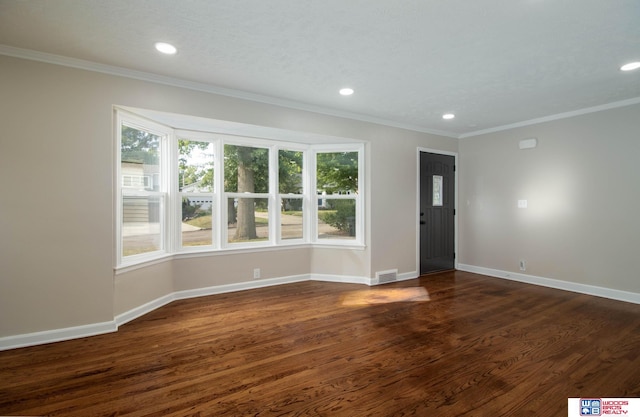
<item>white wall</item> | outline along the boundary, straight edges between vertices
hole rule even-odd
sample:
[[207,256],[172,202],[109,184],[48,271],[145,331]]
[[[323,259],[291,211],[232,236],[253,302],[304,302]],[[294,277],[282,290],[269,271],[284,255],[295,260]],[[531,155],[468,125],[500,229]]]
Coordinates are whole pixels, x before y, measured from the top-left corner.
[[[502,271],[519,273],[519,259],[527,260],[527,270],[521,274],[640,294],[640,274],[636,263],[640,247],[640,162],[640,104],[460,140],[459,260],[462,264]],[[531,137],[539,139],[537,149],[518,150],[518,141]],[[517,209],[518,199],[528,200],[528,209]]]
[[0,156],[0,336],[12,335],[113,320],[112,225],[112,171],[111,106],[105,101],[104,90],[98,86],[106,77],[86,72],[0,57],[0,124],[2,128]]
[[[459,263],[500,271],[518,272],[518,260],[525,259],[529,266],[524,274],[640,294],[640,282],[634,261],[640,244],[640,169],[637,160],[640,153],[640,105],[632,106],[460,140],[442,137],[120,77],[20,59],[0,56],[0,127],[0,339],[101,323],[114,323],[114,318],[175,292],[250,281],[252,268],[261,267],[263,279],[317,274],[321,276],[372,277],[376,272],[396,268],[404,275],[416,274],[416,149],[420,147],[459,153]],[[367,141],[365,250],[316,249],[308,247],[286,250],[176,259],[121,273],[114,274],[113,171],[115,165],[112,111],[115,104]],[[540,145],[534,150],[518,151],[518,140],[537,136]],[[525,211],[516,208],[517,199],[528,199],[529,206]]]
[[375,139],[372,144],[371,181],[375,186],[371,196],[372,222],[376,227],[372,228],[372,274],[378,271],[385,271],[399,267],[399,274],[416,271],[416,241],[419,228],[416,210],[418,201],[417,188],[418,165],[417,160],[417,148],[435,149],[448,152],[457,152],[457,142],[446,138],[431,138],[427,143],[419,133],[407,132],[407,137],[401,140],[393,136],[393,132],[381,130],[375,134]]
[[[440,148],[450,151],[457,151],[457,140],[174,87],[49,64],[0,56],[0,125],[2,129],[0,144],[0,338],[115,321],[116,317],[174,292],[249,281],[253,267],[261,267],[263,279],[310,274],[358,277],[370,277],[378,270],[397,268],[400,273],[415,274],[416,147]],[[299,249],[177,259],[125,272],[114,274],[113,171],[115,164],[112,111],[113,104],[368,141],[367,145],[366,198],[366,248],[362,250],[314,249],[304,247]]]

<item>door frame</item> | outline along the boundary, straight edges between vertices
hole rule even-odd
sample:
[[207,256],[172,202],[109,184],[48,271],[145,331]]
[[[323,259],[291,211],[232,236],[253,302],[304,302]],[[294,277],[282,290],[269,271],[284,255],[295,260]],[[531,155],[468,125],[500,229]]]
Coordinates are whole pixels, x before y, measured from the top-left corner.
[[416,159],[417,163],[416,168],[416,211],[415,215],[416,235],[416,270],[417,276],[420,276],[420,229],[419,225],[420,219],[420,199],[421,189],[420,166],[420,156],[421,152],[450,156],[454,156],[454,164],[456,168],[454,174],[454,208],[455,212],[454,221],[454,251],[456,255],[454,259],[454,268],[458,270],[458,261],[459,257],[458,248],[458,219],[459,215],[458,206],[459,202],[458,193],[458,175],[459,171],[458,156],[458,152],[453,152],[440,150],[429,148],[418,147],[416,153]]

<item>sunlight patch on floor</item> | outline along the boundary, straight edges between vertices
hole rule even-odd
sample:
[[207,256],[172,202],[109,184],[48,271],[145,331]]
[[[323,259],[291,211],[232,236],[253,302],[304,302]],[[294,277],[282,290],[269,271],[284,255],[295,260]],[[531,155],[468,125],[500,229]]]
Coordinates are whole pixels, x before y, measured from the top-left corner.
[[412,287],[410,288],[374,288],[365,290],[349,292],[342,297],[342,304],[346,306],[357,306],[383,304],[401,302],[425,302],[430,300],[429,295],[426,289],[422,287]]

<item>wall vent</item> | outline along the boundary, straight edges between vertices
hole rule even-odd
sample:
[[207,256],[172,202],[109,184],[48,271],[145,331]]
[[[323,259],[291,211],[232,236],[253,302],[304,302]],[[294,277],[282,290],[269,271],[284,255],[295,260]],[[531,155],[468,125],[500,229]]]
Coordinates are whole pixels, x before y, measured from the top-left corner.
[[377,284],[382,284],[397,281],[397,277],[398,271],[397,269],[392,269],[394,270],[380,271],[376,272],[375,279]]

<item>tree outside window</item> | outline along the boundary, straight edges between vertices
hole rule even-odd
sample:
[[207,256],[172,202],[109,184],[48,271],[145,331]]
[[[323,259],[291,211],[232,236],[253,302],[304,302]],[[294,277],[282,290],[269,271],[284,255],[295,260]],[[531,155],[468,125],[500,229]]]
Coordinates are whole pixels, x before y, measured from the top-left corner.
[[356,233],[356,196],[358,192],[358,152],[349,151],[347,152],[323,152],[317,154],[316,163],[316,187],[318,194],[318,239],[355,239]]
[[268,237],[268,198],[255,198],[269,193],[269,149],[253,147],[225,144],[224,149],[225,160],[224,169],[225,173],[224,182],[224,188],[227,193],[227,216],[229,236],[229,242],[240,242],[256,240],[262,240]]

